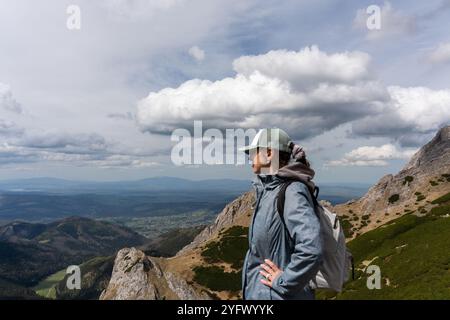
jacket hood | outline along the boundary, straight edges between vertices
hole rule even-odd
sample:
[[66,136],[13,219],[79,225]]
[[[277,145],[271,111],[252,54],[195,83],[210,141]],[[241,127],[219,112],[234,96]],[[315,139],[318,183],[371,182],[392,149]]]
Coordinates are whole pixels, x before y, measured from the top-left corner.
[[315,184],[312,180],[315,174],[315,171],[304,164],[299,162],[294,162],[283,167],[279,169],[276,175],[281,178],[299,181],[305,184],[309,189],[312,194],[314,194]]

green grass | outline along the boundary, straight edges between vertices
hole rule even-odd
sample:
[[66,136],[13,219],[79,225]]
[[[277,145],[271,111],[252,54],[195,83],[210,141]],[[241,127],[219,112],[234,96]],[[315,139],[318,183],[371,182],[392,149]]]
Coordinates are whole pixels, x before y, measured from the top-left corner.
[[236,269],[236,270],[242,267],[245,254],[248,249],[248,237],[247,239],[248,227],[234,226],[221,233],[220,240],[209,243],[202,252],[202,256],[207,263],[219,263],[224,262],[230,264],[232,268]]
[[[322,291],[318,293],[318,299],[327,299],[331,298],[342,299],[450,299],[450,218],[442,216],[450,211],[450,204],[442,204],[431,210],[429,214],[423,217],[408,214],[360,236],[349,242],[348,246],[354,257],[357,270],[354,280],[347,283],[342,293],[336,294]],[[373,261],[370,263],[380,267],[382,279],[380,290],[369,290],[366,285],[368,275],[364,271],[363,261]],[[447,195],[433,202],[443,202]]]
[[55,286],[62,280],[63,280],[66,274],[66,269],[63,269],[51,275],[40,282],[35,286],[32,288],[38,295],[43,297],[52,299],[56,299],[56,291]]
[[64,300],[98,300],[101,293],[108,285],[112,272],[115,256],[110,256],[106,257],[97,257],[80,264],[81,274],[81,290],[69,290],[66,285],[69,275],[66,275],[56,286],[56,298]]
[[394,194],[390,196],[388,200],[390,204],[391,203],[392,204],[398,201],[399,199],[399,194]]
[[450,202],[450,192],[430,202],[433,204],[440,204],[448,202]]
[[198,266],[193,269],[195,273],[194,277],[194,281],[212,290],[217,291],[227,291],[238,292],[241,288],[241,271],[237,272],[225,272],[224,269],[218,266],[212,266],[204,267]]
[[418,202],[424,200],[425,198],[425,196],[421,194],[419,195],[417,195],[416,201]]
[[441,205],[437,207],[435,207],[430,210],[430,214],[434,216],[439,216],[450,215],[450,204],[446,204],[448,205]]
[[248,227],[234,226],[221,232],[219,240],[209,243],[202,252],[202,256],[206,262],[210,264],[219,263],[228,263],[235,271],[225,272],[223,266],[211,265],[206,267],[202,266],[194,267],[194,281],[212,290],[219,291],[229,291],[236,292],[241,289],[241,275],[243,262],[248,246]]
[[344,234],[347,238],[351,237],[354,233],[352,230],[353,225],[348,221],[350,220],[345,219],[341,219],[340,221]]
[[404,178],[403,185],[407,184],[409,185],[414,179],[414,177],[412,176],[407,176]]
[[248,234],[248,227],[238,226],[234,226],[221,232],[222,237],[234,237],[247,236]]

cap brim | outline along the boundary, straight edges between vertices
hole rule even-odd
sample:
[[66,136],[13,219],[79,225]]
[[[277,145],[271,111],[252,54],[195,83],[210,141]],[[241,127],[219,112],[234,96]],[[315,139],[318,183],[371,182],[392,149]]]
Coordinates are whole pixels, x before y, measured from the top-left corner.
[[252,146],[248,145],[250,146],[245,146],[238,149],[240,151],[242,151],[246,153],[247,154],[249,154],[250,150],[256,149],[258,147]]

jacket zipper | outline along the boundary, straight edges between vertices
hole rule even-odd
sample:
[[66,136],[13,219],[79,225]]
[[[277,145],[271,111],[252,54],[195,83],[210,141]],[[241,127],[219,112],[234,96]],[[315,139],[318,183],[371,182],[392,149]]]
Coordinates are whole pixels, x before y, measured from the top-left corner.
[[251,252],[251,241],[253,237],[253,225],[256,215],[259,206],[260,200],[261,200],[264,189],[262,189],[259,193],[258,191],[258,187],[256,190],[257,199],[255,206],[254,213],[252,219],[250,234],[249,241],[249,248]]
[[[256,194],[256,201],[254,209],[254,215],[253,213],[252,223],[250,224],[249,237],[249,254],[252,253],[252,247],[251,243],[253,235],[253,225],[256,214],[260,201],[262,197],[263,190],[260,191],[262,192],[258,192],[259,188],[256,186],[255,190]],[[244,279],[242,296],[244,300],[245,298],[245,291],[247,280],[246,274],[244,274]],[[246,266],[247,265],[243,266],[243,272],[246,272]]]

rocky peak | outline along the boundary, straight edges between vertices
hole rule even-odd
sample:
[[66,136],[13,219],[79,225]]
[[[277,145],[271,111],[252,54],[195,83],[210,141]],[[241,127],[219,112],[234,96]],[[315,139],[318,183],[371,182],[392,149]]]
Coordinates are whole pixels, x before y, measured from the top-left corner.
[[134,248],[126,248],[119,251],[115,260],[111,279],[107,287],[100,296],[100,300],[137,300],[190,299],[200,300],[203,299],[211,299],[208,295],[197,291],[183,279],[166,270],[164,270],[157,258],[147,256],[141,251]]
[[403,169],[396,174],[389,174],[382,177],[375,185],[371,187],[365,195],[359,199],[335,206],[334,210],[344,218],[349,218],[353,227],[353,236],[370,230],[402,215],[410,213],[423,214],[431,208],[431,201],[449,192],[450,188],[450,126],[445,126],[438,131],[432,140],[417,151]]
[[445,161],[441,158],[443,157],[447,159],[450,157],[450,125],[442,128],[438,131],[432,140],[422,147],[414,155],[408,163],[403,170],[411,170],[415,168],[419,168],[424,169],[428,172],[428,166],[433,166],[435,161],[441,162]]

